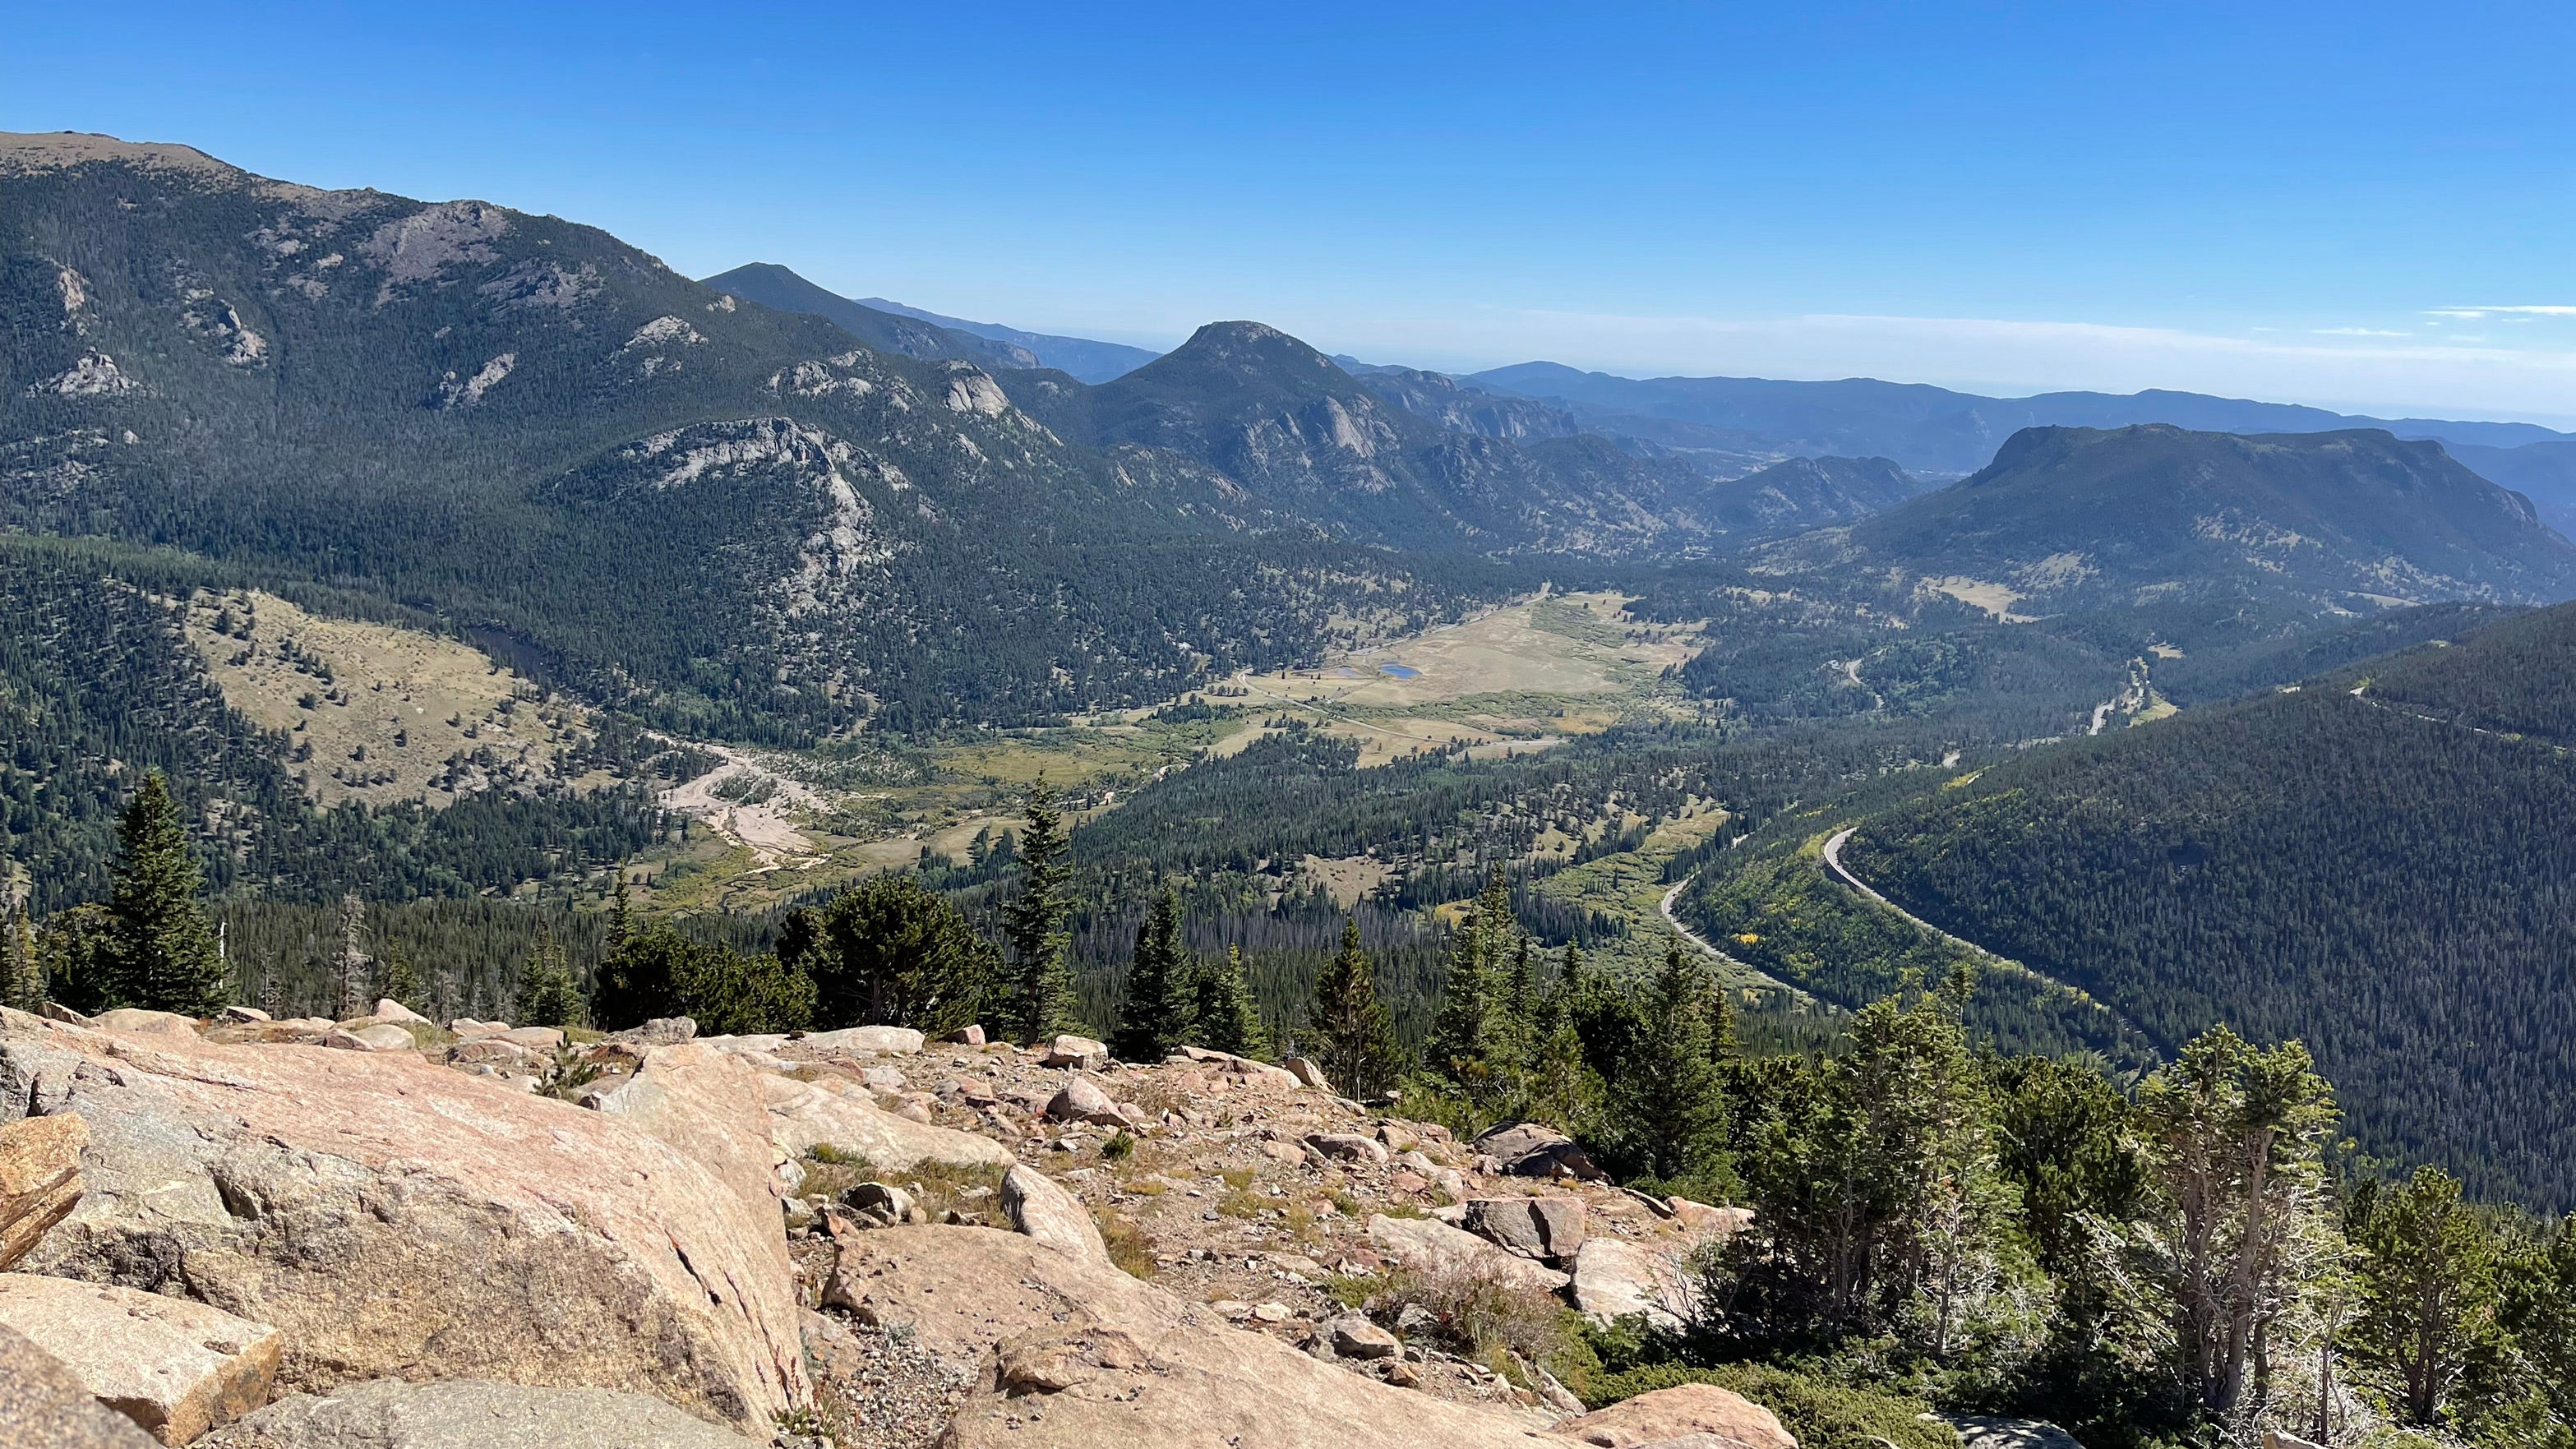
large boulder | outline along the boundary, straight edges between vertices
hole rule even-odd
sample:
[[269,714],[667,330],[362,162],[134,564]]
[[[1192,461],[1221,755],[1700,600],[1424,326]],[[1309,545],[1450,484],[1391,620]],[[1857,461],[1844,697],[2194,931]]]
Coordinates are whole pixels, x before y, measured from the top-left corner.
[[1110,1056],[1106,1046],[1098,1040],[1065,1033],[1054,1038],[1040,1064],[1052,1068],[1073,1068],[1096,1071],[1106,1066]]
[[1415,1273],[1486,1277],[1511,1287],[1552,1294],[1566,1286],[1568,1277],[1510,1253],[1471,1232],[1431,1219],[1397,1218],[1379,1215],[1370,1217],[1365,1228],[1376,1249]]
[[1603,1326],[1629,1315],[1643,1315],[1650,1325],[1672,1331],[1696,1314],[1699,1300],[1693,1280],[1670,1256],[1652,1247],[1613,1237],[1594,1237],[1584,1241],[1573,1262],[1571,1290],[1576,1309]]
[[730,1431],[700,1421],[654,1398],[599,1389],[539,1388],[482,1380],[452,1380],[413,1384],[394,1378],[343,1386],[325,1396],[295,1395],[258,1411],[201,1442],[203,1449],[750,1449],[750,1442]]
[[0,1271],[4,1271],[29,1254],[45,1233],[70,1213],[81,1197],[80,1154],[88,1142],[87,1124],[77,1115],[25,1118],[0,1126]]
[[386,1022],[349,1028],[336,1028],[323,1037],[322,1046],[338,1049],[374,1052],[399,1052],[416,1050],[417,1042],[411,1032],[401,1025]]
[[1110,1268],[1056,1254],[1024,1237],[971,1227],[912,1227],[868,1233],[842,1245],[828,1300],[873,1325],[906,1327],[943,1360],[978,1368],[983,1376],[940,1440],[945,1449],[1135,1449],[1149,1445],[1257,1445],[1264,1449],[1537,1449],[1551,1442],[1520,1419],[1391,1387],[1300,1352],[1280,1339],[1230,1328],[1210,1310]]
[[1114,1099],[1088,1074],[1076,1072],[1047,1104],[1045,1116],[1058,1121],[1078,1121],[1111,1126],[1123,1125],[1125,1119]]
[[881,1025],[873,1025],[810,1033],[798,1041],[804,1048],[825,1056],[847,1056],[861,1053],[916,1054],[925,1048],[925,1034],[915,1029]]
[[0,1327],[0,1443],[15,1449],[155,1449],[157,1442],[130,1420],[102,1405],[72,1369],[9,1328]]
[[779,1156],[770,1138],[765,1096],[758,1073],[732,1056],[694,1042],[652,1047],[634,1074],[610,1090],[587,1099],[581,1104],[621,1119],[680,1150],[710,1170],[737,1195],[751,1218],[767,1225],[758,1240],[764,1256],[773,1259],[776,1272],[792,1273],[773,1186]]
[[403,1025],[432,1025],[430,1020],[391,998],[380,998],[375,1006],[372,1014],[376,1020]]
[[880,1171],[899,1171],[925,1161],[956,1167],[1009,1168],[1018,1159],[998,1142],[973,1134],[908,1120],[878,1107],[862,1084],[831,1074],[810,1082],[764,1073],[758,1078],[768,1114],[771,1142],[790,1161],[821,1144],[861,1157]]
[[185,1445],[211,1428],[267,1403],[274,1391],[281,1346],[276,1330],[197,1302],[129,1289],[28,1274],[0,1274],[0,1325],[18,1333],[69,1369],[94,1397],[168,1445]]
[[757,1211],[701,1162],[629,1122],[434,1065],[415,1053],[366,1053],[101,1032],[0,1012],[0,1113],[75,1114],[88,1122],[83,1199],[26,1261],[46,1273],[195,1299],[285,1332],[282,1386],[313,1393],[372,1377],[469,1377],[652,1393],[697,1414],[762,1431],[806,1389],[792,1283],[765,1246],[780,1230],[775,1208]]
[[192,1018],[168,1012],[135,1008],[115,1008],[91,1018],[89,1024],[102,1030],[168,1035],[191,1036],[196,1035],[196,1023]]
[[1473,1152],[1494,1158],[1506,1174],[1594,1181],[1605,1176],[1566,1134],[1540,1124],[1524,1122],[1496,1127],[1474,1141]]
[[1625,1449],[1693,1442],[1693,1436],[1702,1436],[1739,1449],[1798,1449],[1797,1443],[1771,1411],[1727,1389],[1707,1384],[1686,1384],[1637,1395],[1606,1408],[1557,1423],[1552,1433],[1600,1449]]
[[1000,1194],[1002,1210],[1019,1232],[1078,1261],[1102,1267],[1114,1266],[1099,1228],[1084,1205],[1064,1188],[1032,1166],[1013,1165],[1004,1176]]
[[[2048,1421],[1984,1416],[1952,1416],[1947,1421],[1962,1440],[1963,1449],[2084,1449],[2078,1440],[2061,1427]],[[2268,1429],[2262,1437],[2262,1449],[2320,1449],[2306,1441]]]

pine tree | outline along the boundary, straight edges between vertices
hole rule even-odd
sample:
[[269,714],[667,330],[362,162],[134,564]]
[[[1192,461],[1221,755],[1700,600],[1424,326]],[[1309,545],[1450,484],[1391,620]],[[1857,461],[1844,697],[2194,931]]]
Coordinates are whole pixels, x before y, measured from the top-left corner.
[[1450,1079],[1481,1101],[1493,1094],[1497,1067],[1497,1030],[1502,1016],[1498,958],[1502,927],[1509,918],[1508,898],[1499,877],[1489,885],[1452,938],[1441,1005],[1435,1018],[1425,1056],[1431,1070]]
[[1064,895],[1069,874],[1066,832],[1051,792],[1042,779],[1031,788],[1026,809],[1026,826],[1016,848],[1021,871],[1021,894],[1003,907],[1004,934],[1013,955],[998,1022],[1006,1036],[1026,1042],[1037,1042],[1076,1025],[1073,1014],[1074,991],[1068,960],[1070,937],[1066,924],[1071,909]]
[[414,1010],[420,1009],[424,995],[423,985],[407,954],[398,948],[389,948],[376,962],[377,972],[371,989],[377,998],[389,999]]
[[1194,974],[1194,1013],[1199,1046],[1249,1057],[1266,1057],[1271,1049],[1268,1034],[1252,997],[1240,947],[1230,945],[1221,958],[1200,964]]
[[583,1013],[579,990],[549,930],[541,928],[517,986],[516,1008],[517,1025],[559,1027],[580,1025]]
[[603,955],[614,956],[632,936],[633,924],[631,893],[626,868],[620,864],[612,902],[608,927],[603,943]]
[[211,924],[196,899],[202,878],[191,856],[180,809],[160,771],[148,773],[120,823],[120,851],[109,908],[116,924],[113,989],[122,1003],[194,1016],[212,1016],[229,1001],[229,985]]
[[21,902],[0,927],[0,1003],[19,1010],[32,1012],[38,1010],[46,999],[45,975],[38,955],[29,913]]
[[1113,1055],[1123,1061],[1157,1063],[1174,1047],[1191,1042],[1196,1022],[1196,972],[1181,943],[1180,904],[1176,890],[1167,889],[1158,894],[1139,928],[1127,978],[1120,1026],[1109,1041]]
[[1644,1030],[1616,1079],[1618,1110],[1628,1131],[1643,1143],[1653,1175],[1680,1177],[1703,1165],[1721,1130],[1723,1105],[1718,1075],[1712,1058],[1702,976],[1677,939],[1669,943],[1663,962],[1644,999]]
[[1394,1082],[1403,1067],[1401,1050],[1394,1040],[1391,1016],[1377,994],[1374,963],[1363,948],[1355,918],[1346,921],[1339,949],[1320,974],[1307,1018],[1326,1076],[1350,1096],[1363,1098],[1378,1095]]
[[2436,1425],[2464,1375],[2498,1345],[2497,1246],[2474,1208],[2462,1202],[2461,1184],[2438,1169],[2421,1166],[2401,1189],[2380,1192],[2353,1236],[2363,1249],[2361,1313],[2352,1345],[2356,1355],[2377,1366],[2390,1378],[2406,1422],[2423,1428]]

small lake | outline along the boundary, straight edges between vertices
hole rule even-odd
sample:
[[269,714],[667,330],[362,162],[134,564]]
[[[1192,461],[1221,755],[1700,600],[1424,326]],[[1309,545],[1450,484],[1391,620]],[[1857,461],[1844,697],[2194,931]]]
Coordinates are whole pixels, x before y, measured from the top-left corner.
[[1420,677],[1421,670],[1398,663],[1388,663],[1378,666],[1379,672],[1399,679],[1410,680]]

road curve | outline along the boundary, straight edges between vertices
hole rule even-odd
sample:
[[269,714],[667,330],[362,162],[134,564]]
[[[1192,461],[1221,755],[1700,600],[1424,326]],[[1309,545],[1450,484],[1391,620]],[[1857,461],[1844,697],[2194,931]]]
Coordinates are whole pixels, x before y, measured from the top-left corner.
[[1871,901],[1935,937],[1953,944],[1989,960],[2005,963],[2008,959],[1922,919],[1893,902],[1863,881],[1841,861],[1841,849],[1856,831],[1856,827],[1846,827],[1830,837],[1822,847],[1822,860],[1832,875]]

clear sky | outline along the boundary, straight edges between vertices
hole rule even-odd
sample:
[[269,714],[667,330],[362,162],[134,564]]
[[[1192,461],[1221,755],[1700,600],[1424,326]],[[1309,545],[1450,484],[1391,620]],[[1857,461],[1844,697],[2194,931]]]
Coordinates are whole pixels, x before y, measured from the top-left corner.
[[0,4],[0,129],[80,129],[192,144],[265,175],[435,198],[472,196],[601,225],[696,276],[755,259],[785,263],[826,286],[976,319],[1167,346],[1207,319],[1259,318],[1334,352],[1460,369],[1538,358],[1633,374],[1870,375],[1999,391],[2162,386],[2392,411],[2576,420],[2576,4],[2548,3],[1419,5],[1006,3],[729,7],[656,4]]

